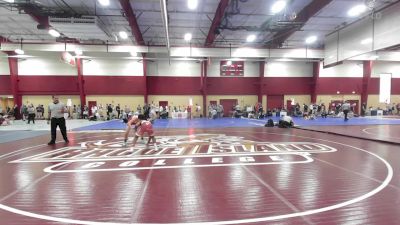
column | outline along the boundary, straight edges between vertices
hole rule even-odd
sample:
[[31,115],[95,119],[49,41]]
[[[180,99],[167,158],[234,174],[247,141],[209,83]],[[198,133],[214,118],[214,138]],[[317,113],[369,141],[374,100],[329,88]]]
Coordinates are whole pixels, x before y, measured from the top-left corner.
[[82,58],[76,58],[77,71],[78,77],[78,85],[80,97],[81,109],[81,116],[83,116],[84,107],[86,104],[86,96],[84,88],[84,84],[83,69],[83,63]]
[[318,62],[313,62],[313,79],[311,89],[311,103],[316,103],[317,99],[318,84],[319,80],[320,64],[319,60]]
[[368,99],[368,90],[369,82],[371,77],[373,65],[373,61],[363,61],[363,79],[362,83],[361,100],[361,107],[363,103],[367,103]]

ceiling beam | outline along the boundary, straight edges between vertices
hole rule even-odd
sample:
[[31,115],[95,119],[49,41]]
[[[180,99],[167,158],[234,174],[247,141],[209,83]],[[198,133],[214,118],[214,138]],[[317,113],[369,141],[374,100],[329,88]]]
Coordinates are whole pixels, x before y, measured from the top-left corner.
[[145,45],[145,43],[143,37],[136,19],[136,15],[134,13],[129,0],[119,0],[119,1],[124,12],[126,16],[133,35],[135,39],[137,45]]
[[5,37],[1,36],[0,37],[0,43],[8,43],[13,42],[11,40]]
[[215,15],[208,33],[207,38],[205,44],[207,47],[212,45],[216,37],[216,30],[220,25],[222,21],[225,11],[229,4],[229,0],[220,0],[220,2],[216,11]]
[[170,40],[169,36],[168,19],[167,4],[166,0],[160,0],[160,4],[162,17],[163,23],[165,30],[165,34],[166,44],[168,51],[168,55],[170,52]]
[[50,27],[49,22],[49,17],[47,16],[41,15],[39,11],[32,7],[25,6],[22,8],[24,12],[28,14],[32,19],[38,23],[42,30],[43,29],[47,29]]
[[312,2],[305,7],[298,13],[296,18],[291,22],[295,23],[299,23],[304,24],[299,27],[292,28],[280,31],[275,34],[274,35],[272,39],[268,45],[271,47],[276,48],[281,47],[284,42],[292,35],[303,27],[309,19],[316,15],[319,11],[332,2],[332,0],[313,0]]

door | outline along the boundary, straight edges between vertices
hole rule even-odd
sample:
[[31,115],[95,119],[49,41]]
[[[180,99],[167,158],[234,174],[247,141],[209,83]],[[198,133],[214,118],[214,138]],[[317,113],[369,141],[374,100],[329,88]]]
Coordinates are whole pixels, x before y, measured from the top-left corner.
[[[13,110],[14,104],[14,102],[12,98],[5,97],[1,97],[3,98],[0,98],[0,104],[4,114],[6,114],[7,107],[9,107],[11,111],[12,108]],[[0,113],[2,113],[1,111]]]
[[352,111],[353,109],[354,114],[359,114],[359,101],[357,100],[348,100],[349,104],[350,103]]
[[336,111],[336,107],[338,104],[342,105],[343,103],[343,101],[339,100],[332,100],[329,106],[329,111]]
[[168,106],[168,101],[159,101],[159,106],[161,106],[165,109],[166,106]]
[[237,105],[238,100],[236,99],[220,99],[220,103],[223,107],[223,116],[225,117],[229,117],[233,109],[232,109],[234,105]]
[[267,109],[273,110],[274,109],[281,109],[283,108],[284,100],[284,96],[282,95],[267,95]]
[[286,104],[286,108],[288,112],[289,115],[292,115],[294,110],[294,105],[292,105],[292,100],[287,100]]
[[92,116],[92,112],[91,108],[94,106],[97,106],[97,101],[88,101],[88,104],[89,116]]

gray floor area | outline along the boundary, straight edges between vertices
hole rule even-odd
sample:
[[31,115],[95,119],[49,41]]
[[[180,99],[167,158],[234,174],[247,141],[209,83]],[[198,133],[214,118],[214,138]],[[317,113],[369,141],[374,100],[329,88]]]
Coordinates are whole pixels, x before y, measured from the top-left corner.
[[0,143],[4,143],[9,142],[21,140],[28,138],[30,138],[43,135],[49,135],[49,131],[42,131],[24,130],[15,130],[13,131],[0,131]]
[[[0,143],[4,143],[14,141],[23,140],[23,139],[35,137],[43,135],[48,135],[50,139],[50,125],[44,120],[37,120],[35,124],[27,124],[27,122],[19,120],[20,121],[14,121],[12,125],[6,126],[0,126]],[[70,131],[77,128],[106,122],[104,121],[99,121],[77,120],[67,120],[66,122],[67,130]]]

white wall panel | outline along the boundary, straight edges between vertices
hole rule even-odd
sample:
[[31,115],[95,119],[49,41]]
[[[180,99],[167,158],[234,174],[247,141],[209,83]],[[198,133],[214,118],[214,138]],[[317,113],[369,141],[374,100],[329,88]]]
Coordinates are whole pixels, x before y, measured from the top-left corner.
[[[10,74],[8,60],[7,58],[0,58],[0,75],[8,75]],[[2,56],[1,54],[0,56]]]
[[[400,32],[400,26],[398,26],[398,21],[400,21],[400,2],[399,2],[375,14],[372,20],[372,16],[368,16],[359,21],[356,22],[341,30],[329,35],[326,40],[325,47],[325,64],[328,65],[336,62],[355,57],[359,55],[387,48],[392,46],[396,46],[400,44],[400,39],[397,37]],[[373,41],[365,45],[360,42],[368,38]],[[335,48],[337,48],[339,57],[335,60],[334,56]],[[334,37],[339,32],[339,37],[336,43]]]
[[[360,21],[343,29],[339,31],[339,44],[338,48],[339,52],[338,59],[340,61],[362,54],[372,51],[372,42],[373,32],[372,25],[373,21],[370,17],[366,17]],[[361,43],[362,41],[367,39],[371,39],[371,43]]]
[[61,59],[61,52],[38,52],[36,53],[26,53],[27,55],[31,55],[35,57],[18,60],[18,71],[19,75],[62,75],[64,76],[69,75],[73,76],[77,75],[77,68],[65,63]]
[[378,61],[373,64],[372,77],[379,77],[380,74],[388,73],[392,74],[392,78],[400,78],[400,62],[382,62]]
[[142,61],[138,62],[138,60],[130,59],[123,59],[101,58],[93,58],[89,60],[83,60],[83,75],[90,76],[90,75],[103,76],[143,76],[143,66]]
[[220,60],[218,59],[211,59],[211,64],[208,64],[207,67],[207,77],[220,77]]
[[335,63],[338,61],[338,44],[337,46],[338,40],[338,32],[335,32],[326,37],[325,42],[324,63],[327,65]]
[[331,67],[324,69],[322,64],[321,63],[320,72],[320,77],[363,77],[363,65],[361,62],[355,61],[345,61],[344,63],[336,66]]
[[194,77],[200,77],[201,75],[201,64],[200,62],[190,61],[171,61],[170,65],[168,61],[156,61],[154,62],[149,62],[147,65],[147,75],[150,76],[171,76]]
[[245,61],[244,64],[244,76],[247,77],[259,77],[259,67],[260,63],[255,61]]
[[385,48],[396,45],[399,45],[400,41],[399,38],[400,28],[399,24],[400,18],[400,3],[398,3],[386,9],[379,13],[380,18],[375,19],[374,46],[375,50]]
[[288,62],[272,61],[274,62],[270,62],[266,63],[265,68],[265,77],[312,77],[313,75],[313,64],[310,62]]

